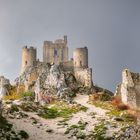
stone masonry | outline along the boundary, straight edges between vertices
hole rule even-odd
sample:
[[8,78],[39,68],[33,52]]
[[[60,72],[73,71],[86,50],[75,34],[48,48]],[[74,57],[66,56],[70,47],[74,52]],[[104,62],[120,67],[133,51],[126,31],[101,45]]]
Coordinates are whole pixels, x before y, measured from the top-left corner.
[[131,72],[127,69],[125,69],[124,71],[123,69],[122,76],[122,82],[120,86],[121,87],[117,89],[119,90],[118,93],[120,92],[121,98],[123,103],[133,108],[139,108],[140,106],[140,75],[139,73],[135,73]]
[[[92,69],[88,67],[88,48],[86,47],[80,48],[76,48],[73,53],[73,58],[70,60],[68,60],[68,53],[67,36],[64,36],[64,39],[58,39],[55,41],[54,42],[50,41],[44,41],[43,50],[43,62],[40,62],[38,58],[37,60],[37,52],[36,48],[32,47],[26,47],[28,46],[23,47],[22,54],[22,58],[21,75],[23,75],[27,70],[32,68],[34,67],[38,67],[38,65],[50,64],[59,65],[63,68],[64,71],[74,72],[73,73],[77,81],[78,82],[87,87],[92,87],[93,84],[92,79]],[[25,85],[28,87],[28,84],[33,82],[29,76],[30,81],[27,80]],[[31,73],[30,75],[34,75],[33,81],[36,81],[36,79],[38,77]]]

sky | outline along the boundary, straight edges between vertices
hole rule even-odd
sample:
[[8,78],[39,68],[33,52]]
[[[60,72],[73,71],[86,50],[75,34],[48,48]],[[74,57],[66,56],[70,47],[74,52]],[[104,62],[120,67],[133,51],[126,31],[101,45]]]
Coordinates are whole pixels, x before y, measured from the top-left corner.
[[63,38],[64,34],[68,36],[69,57],[71,59],[74,48],[87,46],[89,51],[89,65],[93,70],[93,82],[97,85],[108,89],[115,92],[116,85],[121,81],[121,74],[123,69],[127,68],[135,72],[140,72],[140,0],[0,0],[0,75],[4,75],[7,79],[8,78],[12,81],[19,75],[21,64],[21,59],[22,47],[26,45],[36,47],[38,52],[38,58],[42,59],[43,42],[46,40],[55,40],[59,38]]

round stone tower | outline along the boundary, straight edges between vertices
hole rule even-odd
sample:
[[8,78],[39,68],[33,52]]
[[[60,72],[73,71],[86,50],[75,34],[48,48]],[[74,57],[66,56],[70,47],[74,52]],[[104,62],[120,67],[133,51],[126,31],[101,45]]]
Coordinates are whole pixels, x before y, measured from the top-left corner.
[[83,47],[85,48],[76,48],[73,53],[74,67],[75,68],[88,68],[88,51],[87,47]]
[[30,66],[34,66],[36,64],[37,56],[36,48],[32,47],[29,47],[29,49],[26,45],[24,48],[23,46],[22,53],[22,64],[21,73],[23,73],[26,69],[26,68]]

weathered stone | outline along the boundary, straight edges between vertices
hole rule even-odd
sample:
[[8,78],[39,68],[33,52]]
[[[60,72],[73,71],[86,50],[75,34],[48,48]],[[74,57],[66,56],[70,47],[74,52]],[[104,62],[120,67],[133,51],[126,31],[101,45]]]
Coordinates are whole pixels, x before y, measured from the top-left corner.
[[139,108],[140,106],[140,75],[139,73],[135,73],[131,72],[127,69],[125,69],[124,71],[123,69],[122,76],[122,82],[118,91],[119,93],[120,91],[121,98],[123,103],[131,107],[132,108]]
[[7,79],[3,76],[1,76],[0,79],[0,100],[2,100],[4,96],[8,95],[9,94],[8,89],[8,88],[10,85],[10,83],[8,79]]

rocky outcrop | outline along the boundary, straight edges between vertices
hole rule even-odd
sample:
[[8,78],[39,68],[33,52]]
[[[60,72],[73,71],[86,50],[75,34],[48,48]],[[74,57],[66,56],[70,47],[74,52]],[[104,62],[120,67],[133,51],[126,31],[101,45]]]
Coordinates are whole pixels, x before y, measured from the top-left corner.
[[122,82],[118,87],[116,93],[117,94],[121,96],[121,99],[124,104],[128,105],[132,108],[138,108],[136,109],[140,108],[140,75],[139,73],[135,73],[131,72],[127,69],[125,69],[124,71],[123,69],[122,76]]
[[71,72],[64,72],[61,66],[59,65],[41,64],[36,67],[31,67],[24,72],[20,77],[16,79],[16,84],[17,86],[24,85],[26,91],[31,90],[35,92],[35,101],[38,102],[44,100],[44,96],[50,96],[54,95],[62,99],[65,99],[70,101],[70,99],[74,94],[74,92],[77,88],[76,80],[73,73]]

